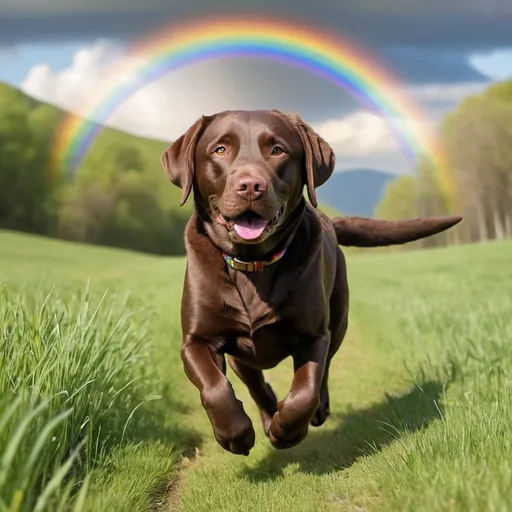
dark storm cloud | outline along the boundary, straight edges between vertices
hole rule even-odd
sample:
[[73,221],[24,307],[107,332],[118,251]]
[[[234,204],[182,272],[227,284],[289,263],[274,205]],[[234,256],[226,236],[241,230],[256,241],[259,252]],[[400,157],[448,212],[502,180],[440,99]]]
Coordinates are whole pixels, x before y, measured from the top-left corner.
[[467,59],[467,53],[459,49],[446,48],[442,50],[430,48],[404,47],[385,48],[381,50],[380,55],[400,78],[407,83],[415,84],[435,81],[441,78],[443,83],[477,82],[487,79],[470,65]]
[[151,31],[163,22],[168,24],[182,18],[223,14],[250,12],[286,19],[291,17],[358,38],[373,45],[400,45],[481,49],[512,44],[512,2],[508,0],[436,0],[432,1],[394,0],[336,0],[317,0],[313,2],[257,0],[253,1],[227,0],[208,1],[204,0],[147,0],[143,2],[132,0],[3,0],[0,4],[0,41],[13,43],[20,40],[93,37],[104,36],[127,38]]
[[[395,70],[401,79],[410,83],[478,81],[483,77],[466,62],[468,53],[512,45],[512,0],[506,0],[340,0],[316,0],[312,2],[264,0],[219,0],[214,2],[205,0],[66,0],[0,0],[0,47],[13,46],[20,42],[71,40],[83,40],[99,38],[117,38],[123,40],[131,40],[183,20],[235,14],[254,13],[281,20],[295,20],[361,42]],[[314,84],[304,83],[304,93],[318,90],[329,99],[339,93],[335,88],[312,78]],[[279,82],[285,90],[293,74],[285,73]],[[299,83],[293,85],[294,92],[303,85]]]

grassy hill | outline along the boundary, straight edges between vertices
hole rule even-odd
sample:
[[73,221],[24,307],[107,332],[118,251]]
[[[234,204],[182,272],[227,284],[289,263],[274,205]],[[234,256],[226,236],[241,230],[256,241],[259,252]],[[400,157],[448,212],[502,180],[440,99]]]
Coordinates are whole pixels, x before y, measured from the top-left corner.
[[[137,161],[131,162],[126,162],[126,166],[117,166],[120,172],[133,165],[154,177],[159,190],[165,190],[162,196],[169,205],[174,206],[179,205],[180,194],[179,190],[169,184],[168,180],[161,168],[159,160],[160,154],[168,147],[169,143],[136,136],[123,131],[108,127],[104,127],[91,146],[90,150],[76,171],[77,174],[97,171],[101,174],[101,169],[115,157],[119,151],[129,148],[130,155]],[[54,137],[60,124],[68,114],[65,110],[32,98],[21,91],[9,85],[0,82],[0,103],[18,103],[26,108],[28,115],[34,118],[42,118],[41,122],[45,124],[49,143],[53,142],[52,137]],[[64,176],[68,176],[64,170],[62,170]],[[184,208],[191,208],[190,204]]]
[[[0,231],[0,316],[0,501],[6,510],[33,511],[39,499],[39,510],[58,511],[58,503],[78,499],[79,511],[179,510],[184,511],[331,510],[430,511],[507,510],[511,508],[512,396],[507,376],[512,370],[512,294],[512,242],[457,246],[447,249],[390,254],[367,254],[348,257],[351,303],[349,333],[331,368],[331,416],[323,427],[311,430],[304,443],[289,451],[274,451],[261,431],[258,414],[245,388],[230,371],[229,377],[256,427],[257,443],[249,458],[237,457],[223,451],[214,440],[197,393],[183,373],[179,353],[180,338],[179,315],[184,260],[92,246]],[[289,363],[268,372],[268,378],[281,398],[288,392],[292,373]],[[29,420],[28,414],[41,398],[50,401]]]

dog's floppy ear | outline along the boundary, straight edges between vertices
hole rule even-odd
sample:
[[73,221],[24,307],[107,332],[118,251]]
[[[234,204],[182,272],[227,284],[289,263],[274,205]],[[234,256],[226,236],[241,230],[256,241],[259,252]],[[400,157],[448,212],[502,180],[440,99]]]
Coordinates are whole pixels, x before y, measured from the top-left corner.
[[206,124],[207,120],[207,116],[202,116],[162,154],[160,161],[167,175],[172,183],[182,189],[180,207],[186,202],[191,192],[193,181],[195,162],[195,151],[199,137]]
[[292,122],[302,141],[305,157],[306,181],[308,196],[312,206],[317,207],[316,193],[315,189],[325,183],[333,173],[335,164],[335,156],[333,151],[329,144],[319,135],[297,114],[287,114],[288,119]]

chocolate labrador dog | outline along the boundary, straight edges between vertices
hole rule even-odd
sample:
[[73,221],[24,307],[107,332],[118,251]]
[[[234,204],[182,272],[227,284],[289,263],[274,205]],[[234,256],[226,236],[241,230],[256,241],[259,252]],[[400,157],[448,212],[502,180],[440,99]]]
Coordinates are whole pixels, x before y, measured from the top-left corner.
[[[300,116],[273,111],[227,111],[211,116],[203,116],[162,155],[161,162],[171,182],[182,189],[181,206],[193,191],[195,207],[185,231],[187,259],[181,318],[183,335],[181,355],[186,374],[199,391],[202,404],[210,420],[215,437],[223,448],[235,454],[248,455],[255,442],[253,425],[226,376],[226,355],[232,369],[245,384],[259,409],[265,433],[275,448],[288,448],[298,444],[307,435],[309,425],[322,426],[330,412],[328,384],[329,366],[346,333],[349,304],[345,258],[338,245],[368,247],[405,243],[441,232],[460,222],[461,217],[424,218],[398,222],[352,217],[329,218],[318,210],[315,189],[326,182],[334,170],[335,160],[332,149]],[[290,391],[284,400],[278,401],[262,370],[272,368],[288,356],[293,357],[294,373]],[[305,185],[310,205],[304,199]]]

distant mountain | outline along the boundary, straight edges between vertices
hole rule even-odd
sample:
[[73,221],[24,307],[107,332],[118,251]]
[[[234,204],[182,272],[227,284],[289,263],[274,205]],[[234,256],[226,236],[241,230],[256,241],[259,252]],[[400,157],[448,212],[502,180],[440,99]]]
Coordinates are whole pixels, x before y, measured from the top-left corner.
[[317,194],[319,201],[341,212],[346,215],[354,215],[372,217],[374,213],[375,208],[382,198],[387,183],[395,179],[396,176],[392,174],[368,169],[355,169],[355,170],[335,172],[327,182],[317,190]]

